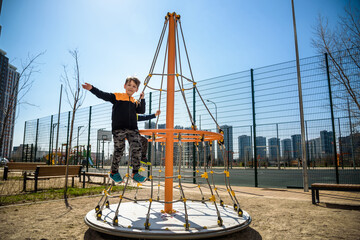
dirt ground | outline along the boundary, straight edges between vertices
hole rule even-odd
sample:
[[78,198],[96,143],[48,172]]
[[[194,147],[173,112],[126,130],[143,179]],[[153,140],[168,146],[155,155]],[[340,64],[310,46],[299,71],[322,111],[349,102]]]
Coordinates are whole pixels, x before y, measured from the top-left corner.
[[[254,188],[239,187],[234,189],[243,210],[247,211],[253,219],[249,227],[242,231],[216,239],[236,240],[241,239],[286,239],[360,239],[360,207],[356,205],[345,205],[320,203],[320,205],[313,205],[309,196],[297,199],[283,197],[285,193],[280,191],[268,196],[250,190]],[[124,239],[96,232],[88,227],[84,222],[85,215],[96,206],[101,196],[74,198],[69,200],[72,210],[66,209],[64,201],[60,200],[29,204],[6,206],[0,208],[0,238],[5,240],[14,239],[79,239],[92,240],[115,239]],[[189,198],[199,196],[198,189],[187,189],[185,193]],[[139,191],[138,198],[147,198],[149,190],[146,186]],[[231,205],[230,199],[225,192],[221,194],[224,198],[225,203]],[[127,196],[133,196],[136,191],[129,191]]]

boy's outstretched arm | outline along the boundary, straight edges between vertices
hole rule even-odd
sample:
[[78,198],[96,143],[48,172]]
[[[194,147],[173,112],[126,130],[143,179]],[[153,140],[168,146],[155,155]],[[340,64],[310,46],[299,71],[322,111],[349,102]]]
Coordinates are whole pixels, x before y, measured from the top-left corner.
[[156,116],[160,115],[161,111],[160,113],[160,110],[156,110],[158,111],[154,114],[146,114],[138,115],[138,121],[144,121],[149,120],[155,118],[156,118]]
[[84,83],[86,84],[82,84],[82,87],[87,90],[88,90],[96,96],[101,99],[106,100],[104,101],[109,101],[113,103],[114,102],[116,98],[114,94],[110,93],[107,93],[100,90],[88,83]]

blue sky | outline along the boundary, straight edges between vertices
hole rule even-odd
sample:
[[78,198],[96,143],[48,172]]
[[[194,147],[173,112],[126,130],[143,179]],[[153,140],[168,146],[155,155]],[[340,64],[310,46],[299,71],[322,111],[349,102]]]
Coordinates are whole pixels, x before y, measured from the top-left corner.
[[[176,12],[181,15],[181,20],[191,64],[195,80],[199,80],[287,61],[295,59],[294,40],[291,7],[291,0],[255,0],[251,1],[237,0],[201,0],[191,1],[155,0],[151,1],[139,0],[63,0],[59,1],[41,0],[3,0],[0,22],[2,29],[0,40],[0,48],[7,52],[7,56],[12,64],[19,68],[28,55],[34,55],[43,51],[47,51],[39,60],[40,72],[34,75],[35,83],[26,97],[27,101],[39,107],[30,107],[22,106],[16,121],[14,145],[22,144],[24,121],[39,118],[57,113],[62,70],[64,64],[70,67],[73,63],[68,51],[78,48],[80,55],[80,63],[81,79],[109,92],[118,92],[123,90],[124,79],[130,75],[135,75],[143,80],[148,73],[164,22],[164,18],[167,12]],[[318,54],[311,46],[311,40],[319,13],[329,19],[329,24],[334,25],[348,1],[332,0],[295,0],[299,49],[301,59]],[[82,107],[98,104],[102,101],[88,94]],[[63,101],[62,112],[71,110],[69,104]]]

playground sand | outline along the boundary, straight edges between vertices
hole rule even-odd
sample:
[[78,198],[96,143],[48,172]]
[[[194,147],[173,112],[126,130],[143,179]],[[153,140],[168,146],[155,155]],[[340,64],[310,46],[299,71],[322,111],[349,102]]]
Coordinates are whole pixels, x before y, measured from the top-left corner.
[[[259,189],[249,188],[234,188],[242,208],[252,216],[251,226],[240,232],[219,238],[231,240],[246,239],[360,239],[360,214],[359,207],[354,206],[334,205],[330,207],[322,203],[318,205],[313,205],[308,195],[304,198],[296,199],[284,197],[284,192],[279,191],[278,197],[276,191],[270,197],[263,194],[256,194]],[[66,209],[64,200],[60,200],[38,203],[8,206],[0,208],[0,238],[5,240],[12,239],[80,239],[91,240],[114,239],[128,239],[126,238],[118,238],[91,230],[84,222],[85,215],[95,207],[100,198],[99,196],[68,199],[72,209]],[[199,197],[198,189],[187,189],[185,194],[190,198]],[[138,198],[148,198],[149,190],[146,186],[139,191]],[[226,193],[221,193],[226,204],[233,205]],[[130,197],[134,195],[135,191],[125,193]],[[112,199],[111,204],[116,203]]]

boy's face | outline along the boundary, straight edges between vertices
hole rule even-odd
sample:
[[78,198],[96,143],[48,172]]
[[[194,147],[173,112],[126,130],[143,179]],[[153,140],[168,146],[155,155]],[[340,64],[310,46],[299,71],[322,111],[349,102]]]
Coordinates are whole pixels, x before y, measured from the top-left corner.
[[134,81],[130,81],[124,85],[124,90],[125,88],[126,93],[128,96],[132,96],[134,93],[138,91],[138,88]]

